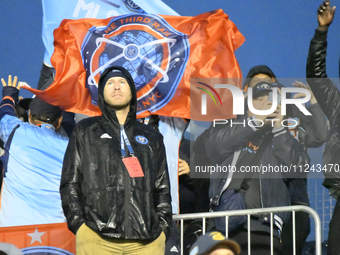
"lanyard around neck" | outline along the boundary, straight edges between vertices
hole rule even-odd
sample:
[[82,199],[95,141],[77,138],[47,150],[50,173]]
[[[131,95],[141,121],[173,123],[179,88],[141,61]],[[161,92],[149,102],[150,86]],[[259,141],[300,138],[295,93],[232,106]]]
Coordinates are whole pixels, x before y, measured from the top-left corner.
[[128,151],[128,153],[129,151],[131,156],[134,156],[134,152],[124,129],[121,129],[120,132],[121,148],[121,154],[123,158],[126,157],[125,148],[125,144],[127,145]]

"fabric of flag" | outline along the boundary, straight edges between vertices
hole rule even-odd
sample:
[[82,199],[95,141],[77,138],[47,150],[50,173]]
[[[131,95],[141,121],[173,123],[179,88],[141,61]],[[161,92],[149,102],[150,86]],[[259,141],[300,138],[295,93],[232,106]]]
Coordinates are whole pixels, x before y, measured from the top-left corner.
[[57,255],[61,254],[68,255],[76,254],[76,248],[75,235],[67,229],[67,223],[58,223],[56,224],[50,224],[30,225],[14,227],[4,227],[0,228],[0,243],[4,243],[11,244],[15,246],[22,251],[23,254],[44,254]]
[[101,114],[97,104],[97,87],[99,78],[104,69],[110,66],[117,65],[125,67],[132,75],[136,86],[138,102],[137,117],[141,118],[154,114],[172,117],[190,118],[190,78],[241,78],[242,74],[235,56],[234,51],[244,42],[244,38],[235,25],[222,10],[216,10],[193,17],[156,15],[148,14],[128,14],[106,19],[92,19],[64,20],[54,33],[55,43],[55,50],[51,60],[52,64],[56,70],[55,82],[45,91],[40,91],[28,88],[31,92],[49,103],[60,106],[64,110],[96,117]]
[[53,41],[54,41],[53,32],[60,24],[63,19],[97,18],[101,18],[102,19],[123,14],[132,13],[149,13],[171,15],[178,15],[177,13],[160,0],[149,0],[147,1],[141,0],[78,0],[74,1],[66,0],[42,0],[43,18],[42,38],[46,49],[44,57],[44,61],[48,66],[52,66],[50,60],[54,50]]

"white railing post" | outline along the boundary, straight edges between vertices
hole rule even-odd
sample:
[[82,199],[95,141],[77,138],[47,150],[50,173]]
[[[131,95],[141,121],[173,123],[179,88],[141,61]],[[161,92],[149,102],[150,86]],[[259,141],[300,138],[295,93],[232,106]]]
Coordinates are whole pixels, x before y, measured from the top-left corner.
[[[186,220],[198,219],[203,218],[202,224],[203,234],[205,233],[205,225],[206,218],[228,217],[233,216],[248,215],[248,253],[249,255],[251,245],[250,234],[250,215],[262,214],[267,213],[271,214],[271,248],[273,245],[273,229],[273,213],[282,212],[293,212],[293,230],[295,233],[295,211],[300,211],[308,213],[313,219],[315,223],[315,255],[322,255],[321,250],[321,221],[316,211],[311,208],[307,206],[287,206],[283,207],[275,207],[267,208],[251,209],[230,211],[218,212],[196,213],[188,214],[184,214],[174,215],[173,220],[177,221],[181,220],[181,244],[183,241],[183,221]],[[296,239],[295,234],[293,234],[293,238]],[[295,250],[295,239],[294,241],[294,252]],[[181,255],[182,254],[182,243],[181,245]]]

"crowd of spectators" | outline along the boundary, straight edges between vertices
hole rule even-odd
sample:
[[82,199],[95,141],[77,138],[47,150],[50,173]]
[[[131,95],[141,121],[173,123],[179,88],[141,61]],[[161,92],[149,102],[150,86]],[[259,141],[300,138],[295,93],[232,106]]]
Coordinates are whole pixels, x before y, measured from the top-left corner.
[[[317,16],[319,25],[311,42],[307,62],[307,84],[297,81],[292,85],[310,91],[311,99],[307,108],[311,115],[306,117],[294,104],[289,106],[285,115],[281,112],[280,93],[289,84],[282,84],[271,69],[265,65],[254,66],[244,78],[243,90],[246,113],[236,117],[235,121],[251,125],[216,126],[212,124],[194,142],[184,138],[184,133],[189,125],[189,120],[154,116],[141,120],[136,120],[136,106],[137,98],[134,83],[128,71],[121,67],[109,67],[101,75],[98,88],[99,106],[103,114],[99,117],[88,118],[76,123],[74,114],[66,112],[35,97],[31,99],[19,98],[20,83],[16,77],[9,76],[7,82],[2,78],[2,101],[0,107],[1,168],[2,168],[0,223],[2,227],[67,222],[69,229],[76,235],[77,251],[81,254],[94,254],[99,250],[104,254],[135,254],[153,251],[157,254],[180,254],[178,223],[172,221],[172,214],[263,208],[296,205],[309,206],[306,171],[253,173],[233,172],[214,172],[207,178],[197,179],[189,178],[195,165],[217,165],[239,169],[255,165],[267,165],[273,167],[311,165],[307,149],[319,147],[327,141],[324,156],[324,163],[336,164],[339,160],[339,104],[340,92],[327,77],[326,68],[327,31],[334,18],[335,8],[326,0],[320,5]],[[248,254],[248,226],[251,234],[251,254],[267,254],[270,249],[272,231],[268,214],[250,217],[250,225],[245,217],[231,217],[227,236],[238,243],[225,239],[225,219],[217,218],[209,221],[207,226],[209,233],[198,239],[196,244],[187,244],[192,248],[191,255],[197,249],[203,249],[204,241],[212,244],[205,250],[212,252],[215,245],[223,243],[231,247],[227,254]],[[274,213],[273,240],[274,254],[293,254],[292,219],[290,212]],[[330,224],[328,254],[340,254],[340,246],[337,240],[340,221],[340,204],[338,198],[340,191],[339,173],[327,172],[324,185],[337,202]],[[296,254],[302,254],[304,244],[310,231],[310,219],[307,213],[297,211],[295,223],[299,233],[296,240]],[[53,81],[54,69],[43,64],[38,89],[45,90]],[[255,114],[249,108],[249,102],[254,109],[263,111],[274,110],[264,115]],[[283,125],[283,119],[293,119],[297,125]],[[195,221],[191,221],[184,226],[189,230]],[[249,89],[253,92],[251,100],[247,99]],[[292,98],[304,97],[304,94],[295,94]],[[330,122],[329,131],[326,116]]]

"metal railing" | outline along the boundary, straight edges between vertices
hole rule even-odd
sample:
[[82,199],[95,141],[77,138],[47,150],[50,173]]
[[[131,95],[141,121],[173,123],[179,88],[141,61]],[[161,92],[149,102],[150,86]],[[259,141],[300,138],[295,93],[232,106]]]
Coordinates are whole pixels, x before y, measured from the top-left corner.
[[184,214],[174,215],[173,218],[174,221],[180,221],[180,229],[181,255],[183,255],[183,237],[184,231],[183,226],[184,220],[202,219],[202,231],[204,235],[206,231],[206,218],[226,217],[226,238],[228,238],[228,220],[230,216],[234,216],[247,215],[248,233],[248,255],[251,255],[250,220],[250,215],[255,215],[267,213],[270,214],[270,230],[271,228],[270,238],[271,254],[274,254],[273,237],[273,213],[282,212],[292,212],[292,219],[293,227],[292,231],[293,245],[293,254],[296,255],[296,242],[295,219],[295,212],[300,211],[308,213],[314,220],[315,224],[315,255],[322,255],[321,240],[321,221],[316,211],[311,208],[307,206],[288,206],[284,207],[275,207],[255,209],[238,210],[232,211],[216,212],[198,213]]

